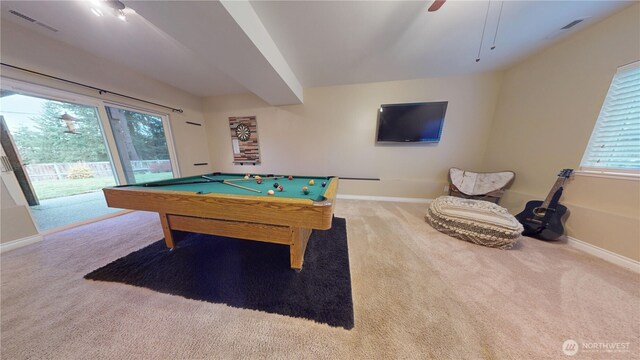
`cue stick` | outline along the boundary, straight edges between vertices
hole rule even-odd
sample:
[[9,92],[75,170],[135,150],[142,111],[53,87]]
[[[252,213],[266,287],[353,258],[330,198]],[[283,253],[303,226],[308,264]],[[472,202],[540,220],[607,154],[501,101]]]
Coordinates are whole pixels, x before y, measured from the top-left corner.
[[[261,193],[261,191],[243,186],[238,185],[228,182],[226,181],[228,180],[223,180],[222,183],[226,185],[237,187],[242,189],[251,191]],[[217,180],[204,175],[203,174],[202,178],[213,181],[215,180]]]
[[[181,185],[194,184],[205,183],[218,182],[222,183],[224,181],[222,180],[218,180],[212,179],[214,180],[198,181],[174,182],[174,183],[167,182],[159,183],[148,183],[143,185],[146,187],[153,187],[166,186]],[[122,185],[122,187],[127,186],[133,186],[138,184],[132,184],[130,185]]]
[[252,178],[247,179],[241,178],[237,179],[226,179],[223,181],[228,182],[245,181],[256,181],[254,180],[256,179]]
[[[147,183],[143,185],[146,187],[155,187],[164,186],[183,185],[195,184],[206,183],[210,183],[214,182],[223,183],[228,180],[214,179],[204,175],[200,177],[206,180],[183,181],[181,182],[172,182],[166,181],[155,183]],[[120,185],[115,187],[121,187],[134,186],[138,184],[128,184],[126,185]],[[246,179],[241,179],[244,180]]]
[[[165,181],[153,183],[147,183],[143,185],[146,187],[170,186],[175,185],[183,185],[194,184],[205,183],[218,182],[223,184],[224,180],[215,179],[203,175],[203,176],[200,177],[206,180],[202,181],[187,181],[177,182]],[[130,185],[123,185],[126,186],[132,186]],[[136,184],[131,184],[134,185]]]
[[237,187],[243,189],[255,192],[261,193],[261,190],[254,189],[247,187],[235,184],[225,181],[222,183],[231,186]]
[[[254,181],[256,180],[255,177],[251,177],[247,179],[242,178],[232,179],[226,179],[223,181],[227,182],[246,181]],[[277,179],[284,178],[284,176],[275,176],[271,177],[261,177],[261,179]]]

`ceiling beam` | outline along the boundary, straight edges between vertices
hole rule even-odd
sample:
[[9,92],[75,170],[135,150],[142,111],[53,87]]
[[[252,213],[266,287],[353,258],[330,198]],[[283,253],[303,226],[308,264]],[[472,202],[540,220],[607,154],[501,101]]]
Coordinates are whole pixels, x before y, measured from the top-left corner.
[[[297,99],[299,104],[303,102],[303,88],[281,53],[265,27],[249,2],[245,0],[240,1],[236,0],[222,0],[221,3],[237,23],[276,72],[289,88],[292,93]],[[277,105],[285,105],[284,103]]]
[[303,100],[303,88],[248,1],[218,1],[182,2],[178,1],[154,2],[139,2],[131,3],[137,13],[152,23],[159,29],[182,44],[208,64],[217,68],[271,105],[281,105],[300,104]]

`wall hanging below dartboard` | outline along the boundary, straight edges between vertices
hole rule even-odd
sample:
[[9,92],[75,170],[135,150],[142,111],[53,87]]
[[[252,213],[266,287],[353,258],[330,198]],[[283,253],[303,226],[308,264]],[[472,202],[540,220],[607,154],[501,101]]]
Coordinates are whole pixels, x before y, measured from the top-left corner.
[[230,117],[229,119],[231,139],[233,154],[233,160],[234,164],[260,164],[260,155],[258,142],[257,125],[256,116],[250,116],[248,117]]

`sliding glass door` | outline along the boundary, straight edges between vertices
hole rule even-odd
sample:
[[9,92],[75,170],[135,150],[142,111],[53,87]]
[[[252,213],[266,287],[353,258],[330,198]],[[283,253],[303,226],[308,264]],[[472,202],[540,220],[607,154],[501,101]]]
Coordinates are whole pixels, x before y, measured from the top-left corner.
[[108,208],[101,191],[102,188],[116,185],[117,181],[98,113],[98,107],[30,95],[12,91],[3,90],[0,97],[0,114],[3,118],[2,148],[13,157],[12,167],[39,229],[47,230],[105,215],[118,210]]
[[101,190],[105,187],[166,179],[179,176],[171,135],[168,116],[105,102],[99,99],[3,78],[0,90],[0,110],[2,146],[7,154],[13,154],[15,172],[24,199],[29,205],[33,217],[41,231],[58,228],[109,214],[121,210],[107,207]]
[[174,172],[170,154],[172,154],[167,141],[167,123],[161,116],[113,106],[106,106],[110,126],[114,137],[127,184],[166,179],[174,177]]

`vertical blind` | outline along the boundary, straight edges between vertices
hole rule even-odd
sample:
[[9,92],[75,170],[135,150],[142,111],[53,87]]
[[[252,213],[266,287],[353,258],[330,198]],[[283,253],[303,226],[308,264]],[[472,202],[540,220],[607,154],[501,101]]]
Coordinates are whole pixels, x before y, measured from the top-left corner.
[[630,170],[640,170],[640,60],[633,63],[619,68],[612,81],[586,150],[581,163],[581,168],[601,170],[609,169]]

